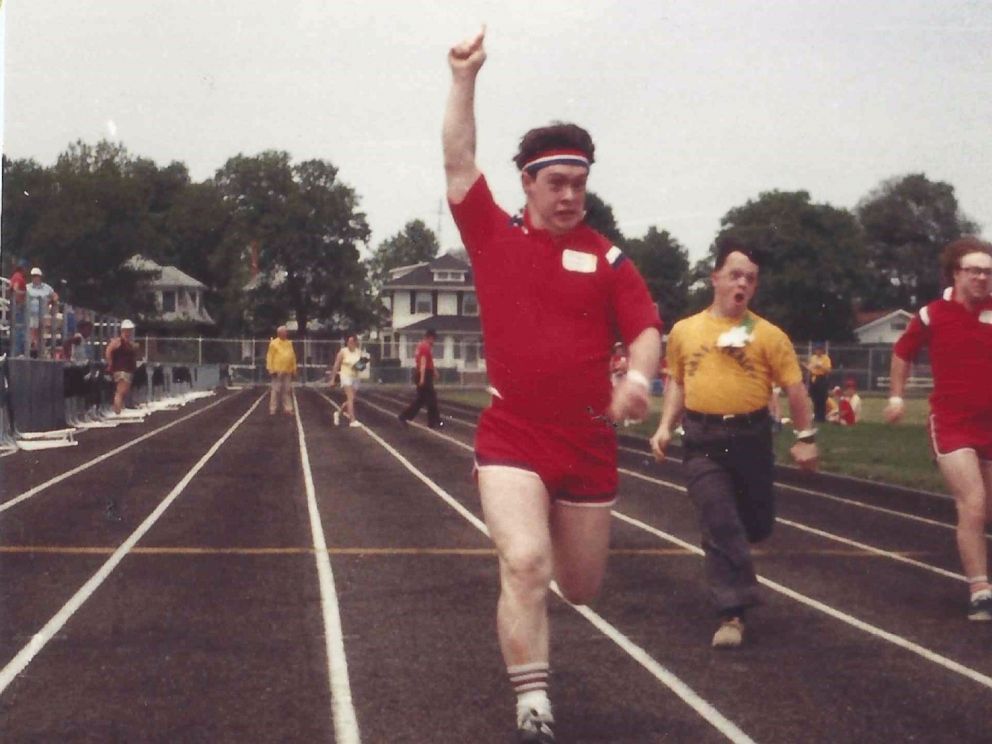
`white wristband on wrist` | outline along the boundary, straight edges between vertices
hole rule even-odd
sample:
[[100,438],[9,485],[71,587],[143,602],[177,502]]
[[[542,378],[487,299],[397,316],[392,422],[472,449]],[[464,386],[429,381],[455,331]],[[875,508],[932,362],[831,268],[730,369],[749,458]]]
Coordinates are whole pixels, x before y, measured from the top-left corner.
[[650,384],[646,376],[638,370],[632,369],[627,371],[625,378],[641,387],[646,391],[650,389]]
[[900,396],[890,396],[888,400],[888,405],[904,405],[904,399]]

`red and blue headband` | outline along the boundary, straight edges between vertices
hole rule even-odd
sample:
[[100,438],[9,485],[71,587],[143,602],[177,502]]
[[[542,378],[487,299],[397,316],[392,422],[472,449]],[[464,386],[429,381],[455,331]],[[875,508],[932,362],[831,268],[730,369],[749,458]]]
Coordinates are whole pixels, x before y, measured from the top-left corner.
[[581,150],[571,149],[552,149],[539,152],[520,169],[532,174],[545,167],[553,165],[575,165],[590,168],[590,161],[588,155]]

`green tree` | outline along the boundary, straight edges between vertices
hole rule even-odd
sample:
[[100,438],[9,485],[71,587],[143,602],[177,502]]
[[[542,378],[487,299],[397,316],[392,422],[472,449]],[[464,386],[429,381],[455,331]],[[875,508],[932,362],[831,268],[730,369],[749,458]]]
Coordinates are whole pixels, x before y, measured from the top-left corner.
[[[721,220],[721,234],[734,233],[755,247],[763,255],[759,286],[753,305],[756,311],[781,327],[795,340],[820,339],[838,341],[850,340],[853,334],[854,302],[860,293],[865,262],[863,238],[855,217],[846,210],[812,202],[808,193],[771,191],[730,210]],[[710,252],[715,255],[715,243]]]
[[586,195],[586,210],[585,223],[599,232],[610,240],[616,245],[623,246],[625,241],[624,237],[618,226],[611,206],[604,201],[594,192],[589,191]]
[[436,235],[422,220],[416,219],[407,223],[401,231],[380,243],[368,261],[368,273],[375,289],[378,290],[388,279],[390,270],[402,266],[431,261],[437,257],[440,247]]
[[627,239],[625,246],[625,252],[634,263],[644,278],[652,297],[658,305],[666,329],[670,329],[674,322],[684,316],[687,306],[690,276],[687,250],[671,234],[651,226],[643,238]]
[[868,194],[855,208],[866,237],[870,286],[863,303],[866,309],[915,308],[939,296],[942,285],[939,268],[939,255],[944,246],[964,234],[977,232],[977,225],[961,213],[952,185],[942,182],[930,181],[923,173],[890,179]]
[[[369,230],[364,214],[358,210],[359,199],[354,190],[338,180],[336,167],[323,160],[309,160],[293,165],[287,152],[269,151],[250,157],[240,155],[229,159],[213,178],[231,214],[218,261],[233,267],[223,293],[232,306],[241,302],[250,331],[270,333],[273,325],[292,312],[303,336],[311,319],[333,327],[359,327],[372,322],[375,312],[359,250],[368,240]],[[250,257],[253,244],[258,248],[259,275],[251,278]]]

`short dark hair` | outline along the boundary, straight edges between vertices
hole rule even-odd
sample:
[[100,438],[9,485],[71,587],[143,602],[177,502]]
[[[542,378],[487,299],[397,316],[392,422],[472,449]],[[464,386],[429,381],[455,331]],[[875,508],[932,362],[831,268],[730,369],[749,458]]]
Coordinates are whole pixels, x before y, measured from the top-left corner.
[[992,245],[974,236],[968,235],[953,241],[944,247],[940,260],[943,277],[947,286],[954,285],[954,273],[960,266],[960,261],[965,255],[978,252],[992,256]]
[[433,328],[429,328],[425,331],[424,335],[425,337],[436,338],[437,334],[435,330]]
[[587,156],[590,164],[594,163],[594,156],[595,148],[590,134],[583,128],[571,123],[556,121],[547,126],[532,129],[523,135],[518,146],[518,152],[513,159],[518,169],[523,169],[524,165],[540,153],[552,149],[572,149],[581,151]]
[[718,238],[716,242],[716,258],[714,271],[719,271],[725,263],[728,256],[734,252],[739,252],[743,254],[751,261],[760,268],[762,264],[762,258],[759,252],[755,248],[740,237],[740,236],[729,234]]

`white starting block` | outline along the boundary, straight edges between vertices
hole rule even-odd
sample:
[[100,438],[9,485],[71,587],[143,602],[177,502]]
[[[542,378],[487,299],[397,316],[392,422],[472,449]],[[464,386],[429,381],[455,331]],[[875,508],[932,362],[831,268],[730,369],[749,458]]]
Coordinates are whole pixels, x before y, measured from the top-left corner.
[[74,446],[78,445],[73,436],[75,429],[64,429],[42,432],[17,432],[16,437],[17,448],[25,450],[38,450]]

